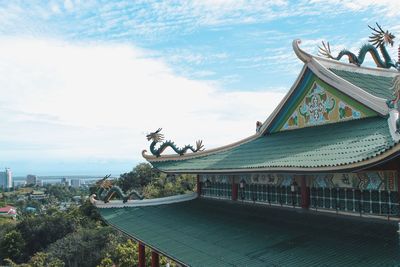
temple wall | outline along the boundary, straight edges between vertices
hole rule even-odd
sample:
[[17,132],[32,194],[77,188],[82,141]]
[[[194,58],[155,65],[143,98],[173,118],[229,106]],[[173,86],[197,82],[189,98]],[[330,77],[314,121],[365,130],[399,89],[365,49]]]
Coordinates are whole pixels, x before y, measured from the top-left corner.
[[[308,187],[329,188],[348,188],[364,190],[375,190],[398,191],[398,186],[397,171],[389,171],[371,171],[355,173],[327,173],[306,175],[306,182]],[[247,184],[260,184],[280,186],[290,186],[294,180],[300,186],[300,175],[294,174],[281,174],[259,173],[255,173],[253,174],[237,174],[233,175],[221,174],[204,174],[200,176],[201,183],[207,181],[214,183],[239,183],[243,181]]]
[[[400,208],[399,204],[400,200],[398,189],[398,175],[397,171],[386,170],[384,171],[368,171],[356,173],[327,173],[307,175],[293,174],[274,174],[264,173],[242,174],[204,174],[199,177],[201,185],[201,196],[225,199],[233,199],[232,195],[233,184],[238,185],[237,199],[245,201],[281,205],[304,207],[315,209],[326,209],[331,210],[390,216],[400,216]],[[306,189],[302,191],[301,184],[304,176]],[[307,191],[307,197],[301,196]]]

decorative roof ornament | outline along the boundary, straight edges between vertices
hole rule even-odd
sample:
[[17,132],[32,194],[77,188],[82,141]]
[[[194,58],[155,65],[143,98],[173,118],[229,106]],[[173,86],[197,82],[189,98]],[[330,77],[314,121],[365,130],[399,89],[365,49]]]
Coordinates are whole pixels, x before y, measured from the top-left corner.
[[392,109],[395,108],[397,109],[398,107],[398,103],[400,99],[400,73],[393,78],[393,85],[391,88],[393,91],[393,99],[387,101],[387,103],[388,107]]
[[122,199],[123,203],[126,203],[133,195],[141,201],[144,197],[140,195],[137,191],[133,190],[129,193],[128,194],[124,194],[121,188],[117,186],[113,185],[112,181],[108,180],[108,178],[112,175],[106,175],[105,177],[96,182],[97,194],[95,194],[91,195],[90,199],[93,204],[96,200],[100,200],[104,202],[104,203],[108,203],[111,198],[116,194],[118,197]]
[[[373,31],[371,36],[369,38],[369,44],[364,44],[361,48],[357,56],[353,53],[346,49],[344,49],[335,57],[332,55],[329,42],[326,43],[322,40],[322,46],[319,46],[319,54],[325,57],[336,60],[340,60],[343,56],[347,56],[350,63],[361,66],[364,61],[366,54],[370,53],[377,67],[390,69],[389,68],[393,67],[400,71],[400,61],[395,62],[392,60],[386,48],[387,45],[393,46],[395,37],[393,34],[388,31],[385,32],[378,23],[376,23],[378,30],[368,25],[369,28]],[[383,61],[377,49],[378,47],[383,57]]]
[[393,85],[391,89],[393,90],[393,94],[394,98],[393,99],[386,102],[389,109],[389,113],[388,122],[390,132],[393,140],[397,142],[400,141],[400,120],[399,109],[398,111],[399,105],[398,105],[400,98],[400,73],[393,78]]
[[[156,131],[151,133],[146,136],[148,141],[153,141],[150,145],[150,151],[154,156],[159,157],[160,157],[163,152],[166,148],[170,147],[178,154],[182,156],[182,155],[186,154],[188,150],[191,150],[193,153],[204,150],[204,145],[202,144],[202,140],[198,140],[196,143],[196,148],[190,145],[187,145],[182,148],[178,148],[173,142],[169,140],[165,142],[164,142],[157,148],[156,149],[156,144],[163,141],[164,139],[164,135],[160,133],[162,129],[163,128],[160,128]],[[147,151],[145,150],[141,153],[144,155]]]

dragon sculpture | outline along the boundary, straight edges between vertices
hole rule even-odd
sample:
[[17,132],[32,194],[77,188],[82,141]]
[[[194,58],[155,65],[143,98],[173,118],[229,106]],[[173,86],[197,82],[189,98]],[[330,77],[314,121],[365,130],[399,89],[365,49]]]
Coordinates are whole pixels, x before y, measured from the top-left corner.
[[[357,56],[353,53],[346,49],[343,49],[335,58],[331,53],[330,45],[328,41],[326,44],[322,40],[322,46],[323,47],[319,46],[319,54],[328,58],[336,60],[340,60],[343,56],[347,56],[350,63],[360,66],[364,61],[366,54],[370,53],[374,61],[378,67],[387,69],[393,67],[400,71],[400,62],[394,62],[391,58],[386,48],[386,44],[387,45],[393,46],[395,37],[393,34],[388,31],[385,32],[377,22],[376,24],[378,29],[372,27],[368,25],[369,28],[373,31],[372,34],[369,38],[369,44],[364,44],[361,48]],[[383,57],[383,61],[381,58],[377,49],[378,47]]]
[[117,196],[123,200],[123,203],[125,203],[129,200],[130,200],[132,196],[135,196],[137,199],[142,200],[143,198],[137,191],[133,190],[129,193],[128,194],[124,194],[121,188],[115,185],[113,185],[112,181],[108,180],[108,178],[112,175],[108,175],[96,182],[96,187],[98,188],[97,193],[97,194],[93,196],[96,197],[100,200],[104,201],[104,203],[108,203],[111,198],[116,194]]
[[[178,148],[172,141],[166,141],[161,144],[158,148],[156,148],[156,144],[163,141],[164,139],[164,135],[160,133],[162,129],[163,128],[160,128],[156,131],[151,133],[146,136],[148,141],[153,141],[150,145],[150,149],[151,153],[157,157],[160,157],[161,153],[163,153],[164,150],[169,147],[173,149],[176,153],[180,155],[184,155],[190,149],[193,153],[204,150],[203,147],[204,147],[201,140],[196,141],[196,148],[190,145],[187,145],[182,148]],[[141,153],[143,154],[148,151],[145,150]]]
[[394,98],[392,99],[387,100],[386,103],[389,109],[389,119],[388,117],[389,125],[389,129],[391,130],[391,134],[394,140],[396,141],[400,141],[400,121],[399,106],[398,104],[400,100],[400,74],[396,75],[393,79],[393,85],[391,89],[393,90],[393,94]]

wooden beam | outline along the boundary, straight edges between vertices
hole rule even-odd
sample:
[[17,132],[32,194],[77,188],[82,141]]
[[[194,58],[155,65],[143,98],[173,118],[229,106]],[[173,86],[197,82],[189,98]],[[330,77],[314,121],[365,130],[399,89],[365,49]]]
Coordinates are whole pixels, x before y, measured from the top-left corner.
[[301,207],[304,209],[308,209],[310,204],[310,191],[308,187],[307,188],[306,177],[305,175],[302,175],[298,178],[300,178],[301,186]]
[[200,179],[200,175],[197,175],[196,181],[197,187],[197,192],[199,198],[201,195],[201,186]]
[[139,260],[138,267],[145,267],[146,263],[145,252],[145,245],[140,242],[138,242],[138,255],[139,259],[137,260]]
[[232,186],[232,200],[235,201],[238,199],[238,185],[233,179]]
[[151,267],[157,267],[161,266],[159,264],[159,254],[155,251],[153,250],[151,253]]

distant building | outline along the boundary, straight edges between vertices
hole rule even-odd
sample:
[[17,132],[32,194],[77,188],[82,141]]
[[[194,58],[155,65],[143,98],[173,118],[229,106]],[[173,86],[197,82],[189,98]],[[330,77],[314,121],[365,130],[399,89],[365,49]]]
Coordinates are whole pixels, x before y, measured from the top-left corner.
[[29,196],[31,200],[39,200],[46,199],[47,197],[46,193],[42,191],[32,191],[30,195]]
[[6,167],[4,172],[0,172],[0,188],[7,190],[13,187],[13,184],[12,173],[11,169],[7,168]]
[[0,216],[6,216],[15,217],[17,213],[16,210],[16,208],[12,206],[8,205],[4,207],[1,207],[0,210]]
[[72,179],[71,182],[71,186],[74,187],[80,187],[81,185],[81,179]]
[[39,179],[36,181],[36,185],[40,187],[44,186],[43,185],[43,180],[39,180]]
[[37,181],[37,176],[35,175],[29,174],[28,176],[27,174],[26,180],[26,184],[29,185],[36,185]]
[[63,177],[65,178],[61,178],[61,184],[66,185],[64,186],[69,186],[70,185],[69,180],[66,179],[68,178]]

